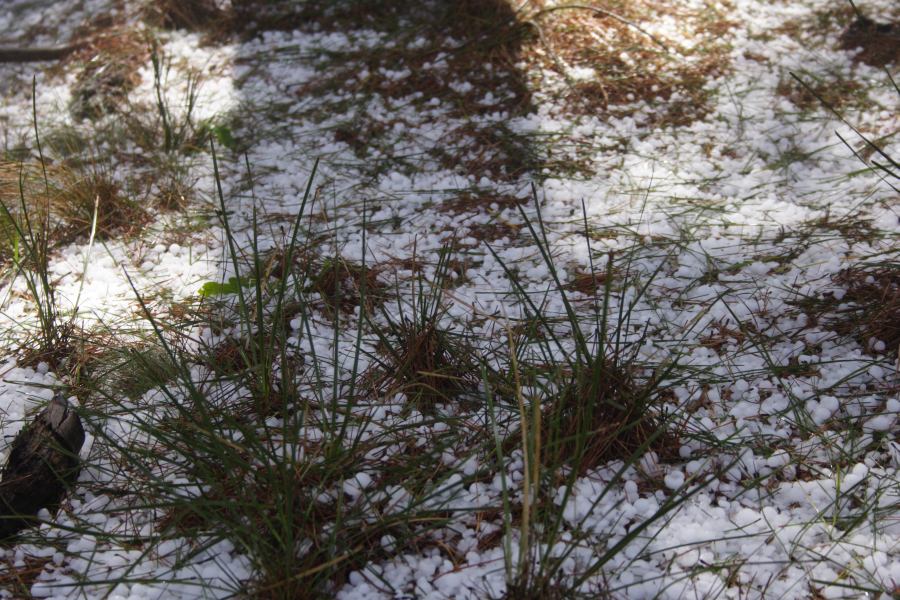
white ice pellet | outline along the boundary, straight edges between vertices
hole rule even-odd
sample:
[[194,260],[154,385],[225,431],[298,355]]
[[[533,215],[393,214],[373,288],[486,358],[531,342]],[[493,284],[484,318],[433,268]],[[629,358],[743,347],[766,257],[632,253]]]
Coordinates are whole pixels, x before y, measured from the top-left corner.
[[863,425],[864,431],[872,432],[873,431],[881,432],[888,431],[892,428],[896,418],[896,414],[882,414],[868,419]]
[[685,476],[683,472],[679,469],[673,469],[665,476],[664,483],[670,489],[675,490],[680,488],[684,484]]
[[371,485],[372,481],[372,477],[368,473],[364,472],[356,473],[355,479],[360,489],[366,489]]
[[629,480],[624,483],[623,488],[625,496],[628,502],[633,504],[639,499],[639,495],[637,483],[632,480]]

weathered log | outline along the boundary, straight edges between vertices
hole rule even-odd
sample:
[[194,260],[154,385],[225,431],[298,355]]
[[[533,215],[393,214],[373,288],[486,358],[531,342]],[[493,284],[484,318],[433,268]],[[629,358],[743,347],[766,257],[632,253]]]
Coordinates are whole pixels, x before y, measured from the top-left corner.
[[53,511],[59,506],[67,491],[77,479],[80,469],[79,452],[85,440],[85,433],[79,417],[61,394],[57,394],[45,409],[36,416],[33,422],[20,432],[12,442],[11,450],[0,479],[0,540],[10,538],[25,528],[38,523],[36,516],[43,507]]

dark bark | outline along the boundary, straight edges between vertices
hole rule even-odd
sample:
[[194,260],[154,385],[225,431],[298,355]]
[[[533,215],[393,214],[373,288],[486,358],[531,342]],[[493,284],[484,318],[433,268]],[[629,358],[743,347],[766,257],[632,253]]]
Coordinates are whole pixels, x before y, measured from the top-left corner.
[[71,408],[63,396],[57,395],[50,403],[13,441],[11,451],[0,480],[0,540],[10,538],[25,528],[38,523],[36,516],[40,509],[46,508],[52,511],[58,508],[67,490],[77,479],[80,469],[78,454],[85,439],[85,434],[79,417]]

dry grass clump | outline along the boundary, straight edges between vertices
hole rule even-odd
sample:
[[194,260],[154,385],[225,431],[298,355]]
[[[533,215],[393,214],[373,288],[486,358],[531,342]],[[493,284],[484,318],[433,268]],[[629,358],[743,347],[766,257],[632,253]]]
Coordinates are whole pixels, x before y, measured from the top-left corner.
[[841,36],[841,48],[848,50],[861,50],[854,56],[854,60],[873,66],[884,66],[900,63],[900,23],[878,23],[860,14],[844,31]]
[[[7,163],[0,163],[0,201],[9,210],[10,216],[23,222],[27,217],[32,223],[47,222],[51,228],[48,233],[52,245],[67,243],[88,236],[91,232],[95,211],[97,216],[96,236],[101,239],[136,233],[149,219],[148,213],[139,205],[123,194],[118,183],[99,168],[82,172],[59,165],[47,165],[43,169],[39,163]],[[5,249],[14,244],[17,233],[11,222],[4,228],[2,245]]]
[[67,58],[60,68],[71,69],[73,65],[83,65],[73,88],[70,109],[78,119],[95,119],[106,114],[124,112],[128,105],[128,95],[140,82],[139,68],[149,59],[149,45],[140,32],[125,28],[112,28],[107,31],[89,37],[87,43]]
[[513,208],[520,205],[524,204],[528,201],[509,194],[500,194],[488,192],[480,193],[463,192],[443,201],[440,205],[440,210],[454,215],[490,209],[495,205],[499,209]]
[[99,239],[107,239],[121,235],[134,235],[149,221],[150,216],[142,207],[122,193],[119,184],[102,172],[91,172],[84,174],[63,170],[61,174],[61,187],[53,203],[64,221],[78,238],[90,233],[96,206],[97,221],[96,234]]
[[378,278],[377,271],[338,257],[324,259],[318,266],[306,291],[314,291],[319,295],[327,312],[333,314],[338,311],[350,313],[358,306],[362,306],[366,311],[370,311],[378,300],[384,296],[385,286]]
[[871,269],[863,268],[853,268],[845,269],[835,276],[834,281],[846,287],[846,292],[840,301],[842,308],[838,309],[839,318],[835,325],[835,329],[842,334],[854,336],[864,348],[871,348],[871,340],[879,340],[885,343],[885,352],[892,354],[896,353],[900,344],[900,265],[892,264]]
[[31,588],[38,578],[52,562],[52,557],[41,557],[26,555],[22,558],[22,564],[18,566],[14,555],[10,554],[0,565],[0,588],[11,594],[16,598],[32,598]]
[[372,395],[382,399],[402,394],[412,406],[423,412],[431,412],[440,404],[464,401],[473,394],[480,382],[482,362],[477,351],[463,334],[454,332],[440,322],[446,311],[442,305],[444,291],[453,278],[452,247],[445,247],[441,250],[433,274],[426,276],[420,272],[412,287],[412,301],[406,305],[398,303],[396,317],[382,308],[383,323],[371,323],[378,339],[375,351],[370,354],[371,365],[362,377],[363,387]]
[[161,181],[156,181],[156,188],[157,192],[154,198],[154,205],[158,208],[164,211],[179,211],[187,208],[194,193],[193,186],[187,182],[185,177],[181,177],[174,175],[166,177]]
[[296,410],[300,410],[300,400],[291,384],[285,387],[285,381],[273,374],[274,366],[284,372],[296,373],[302,366],[303,360],[295,357],[282,357],[284,349],[279,341],[270,351],[276,358],[261,356],[267,349],[254,348],[251,341],[228,337],[207,350],[207,354],[200,357],[199,362],[207,367],[218,381],[232,380],[241,382],[249,394],[232,409],[235,416],[250,422],[274,416],[280,418]]
[[440,211],[454,216],[469,214],[488,213],[492,217],[487,223],[473,222],[463,222],[466,230],[464,236],[458,229],[450,233],[454,246],[458,245],[458,237],[465,237],[473,239],[479,242],[492,242],[503,239],[513,240],[518,238],[522,227],[520,223],[505,219],[499,214],[494,214],[509,208],[513,208],[526,202],[511,195],[500,195],[492,193],[476,193],[464,192],[444,200],[436,208]]
[[155,0],[144,7],[144,18],[151,24],[167,29],[181,29],[191,31],[211,31],[221,29],[229,20],[229,14],[214,0]]
[[603,290],[607,284],[611,283],[609,274],[605,272],[591,272],[581,269],[574,272],[570,280],[563,285],[564,289],[568,291],[575,291],[590,297],[596,297],[598,292]]
[[402,393],[410,405],[423,412],[432,412],[438,404],[457,402],[477,388],[480,376],[472,351],[459,336],[441,328],[434,318],[425,322],[403,321],[392,325],[380,344],[377,356],[373,356],[373,366],[363,377],[367,387],[376,397],[387,398]]
[[[727,43],[723,39],[733,24],[721,14],[707,7],[692,11],[649,0],[630,2],[605,0],[537,9],[522,17],[539,32],[522,53],[529,67],[554,72],[565,81],[562,96],[571,112],[579,114],[594,114],[611,110],[616,114],[630,114],[635,109],[626,107],[641,102],[663,110],[655,120],[658,125],[686,125],[705,114],[707,91],[703,88],[706,81],[725,72],[729,68]],[[692,39],[693,45],[689,48],[651,34],[643,25],[664,19],[675,21]]]

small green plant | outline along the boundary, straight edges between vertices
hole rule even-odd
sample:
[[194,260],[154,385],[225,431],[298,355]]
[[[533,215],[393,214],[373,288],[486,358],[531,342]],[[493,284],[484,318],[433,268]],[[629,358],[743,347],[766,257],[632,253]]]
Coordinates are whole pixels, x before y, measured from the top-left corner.
[[[193,121],[193,115],[199,95],[200,76],[192,72],[187,74],[186,89],[184,104],[179,113],[173,112],[165,93],[165,88],[171,67],[167,65],[158,45],[154,42],[150,55],[154,74],[154,87],[156,99],[156,109],[163,135],[163,150],[167,155],[178,151],[189,152],[198,146],[197,134],[198,130]],[[203,143],[206,139],[200,139],[198,143]]]
[[230,277],[226,282],[222,283],[214,281],[209,281],[203,284],[198,293],[201,297],[208,297],[232,295],[238,294],[241,288],[253,287],[253,282],[237,277]]

